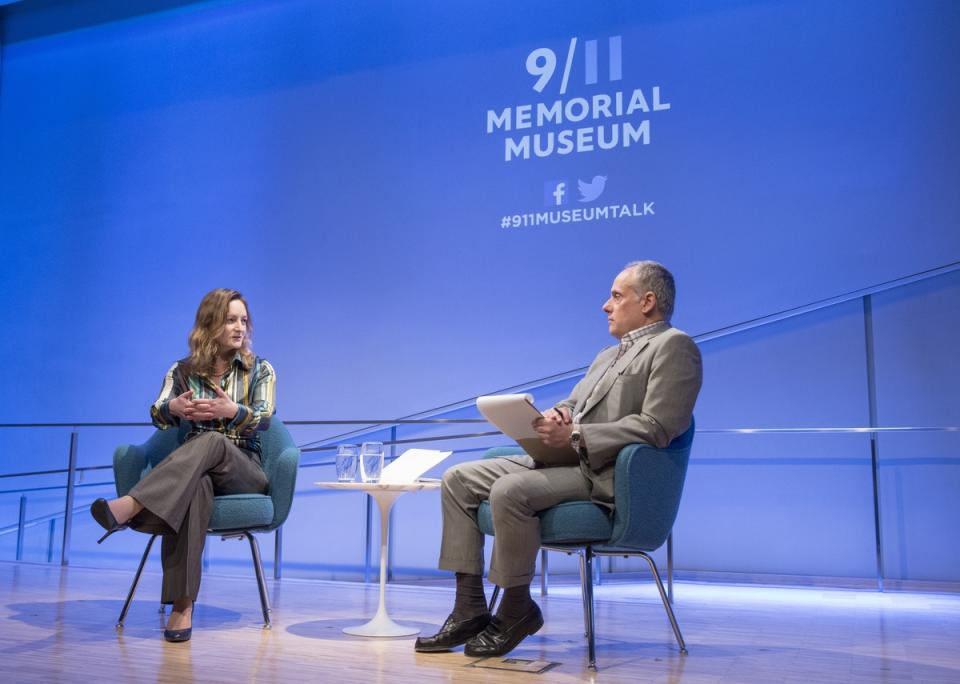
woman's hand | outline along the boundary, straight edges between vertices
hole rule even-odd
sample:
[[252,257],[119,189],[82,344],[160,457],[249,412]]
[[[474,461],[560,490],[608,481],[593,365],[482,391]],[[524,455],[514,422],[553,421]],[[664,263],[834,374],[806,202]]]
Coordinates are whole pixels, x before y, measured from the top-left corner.
[[188,413],[192,411],[192,399],[193,395],[192,390],[189,390],[169,401],[168,405],[168,409],[171,414],[179,418],[191,420]]
[[187,418],[193,421],[203,421],[212,420],[218,418],[232,418],[237,414],[238,406],[220,387],[214,386],[217,397],[212,399],[202,398],[191,402],[192,408],[192,415]]

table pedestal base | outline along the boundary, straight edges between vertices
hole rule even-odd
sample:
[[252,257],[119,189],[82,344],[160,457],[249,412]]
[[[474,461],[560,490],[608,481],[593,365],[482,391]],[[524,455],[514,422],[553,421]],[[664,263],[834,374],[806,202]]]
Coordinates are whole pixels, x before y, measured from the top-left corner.
[[366,623],[355,627],[344,628],[343,632],[352,635],[371,637],[396,637],[416,635],[421,631],[417,628],[399,625],[390,618],[387,612],[385,598],[386,572],[388,553],[389,513],[395,501],[404,491],[390,491],[374,490],[367,492],[376,500],[380,513],[381,533],[379,598],[378,609],[373,619]]
[[410,636],[418,634],[421,630],[418,628],[399,624],[393,621],[385,611],[378,611],[374,618],[365,624],[352,627],[342,628],[344,633],[357,636],[374,637],[395,637]]
[[399,624],[391,620],[387,612],[385,595],[387,570],[389,535],[389,513],[396,499],[405,492],[440,488],[440,481],[434,482],[399,483],[355,483],[351,482],[317,483],[322,486],[334,489],[348,489],[364,491],[372,497],[377,503],[380,514],[380,567],[378,608],[374,617],[365,624],[343,628],[343,632],[350,635],[369,637],[402,637],[420,634],[419,628]]

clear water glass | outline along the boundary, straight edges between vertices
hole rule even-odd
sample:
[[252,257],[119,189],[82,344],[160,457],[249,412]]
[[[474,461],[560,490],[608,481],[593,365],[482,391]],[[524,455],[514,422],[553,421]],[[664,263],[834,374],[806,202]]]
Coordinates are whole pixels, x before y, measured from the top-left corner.
[[337,480],[340,482],[351,482],[355,480],[358,467],[358,446],[350,444],[343,444],[338,446],[336,454],[336,468]]
[[360,454],[360,468],[361,480],[364,482],[375,483],[379,482],[381,473],[383,468],[385,452],[382,442],[365,442],[361,445]]

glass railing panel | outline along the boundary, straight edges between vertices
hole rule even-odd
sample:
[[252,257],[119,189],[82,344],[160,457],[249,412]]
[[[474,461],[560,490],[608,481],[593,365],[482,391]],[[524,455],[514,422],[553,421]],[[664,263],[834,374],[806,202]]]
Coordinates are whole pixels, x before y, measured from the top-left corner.
[[925,433],[881,434],[878,439],[881,515],[883,535],[884,575],[891,580],[898,579],[960,582],[960,544],[956,543],[960,509],[960,432],[927,432]]

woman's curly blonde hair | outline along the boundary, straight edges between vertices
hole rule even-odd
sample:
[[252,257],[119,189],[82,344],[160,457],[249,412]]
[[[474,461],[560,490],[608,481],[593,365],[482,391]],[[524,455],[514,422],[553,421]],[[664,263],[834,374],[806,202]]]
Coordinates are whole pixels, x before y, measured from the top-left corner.
[[188,337],[191,367],[192,372],[205,377],[212,377],[215,373],[217,359],[220,349],[217,339],[223,333],[230,303],[235,300],[242,302],[247,311],[247,329],[240,352],[244,367],[249,370],[253,366],[254,357],[251,347],[251,336],[253,329],[252,318],[246,301],[241,293],[235,290],[223,288],[217,288],[207,293],[203,298],[197,310],[194,325]]

